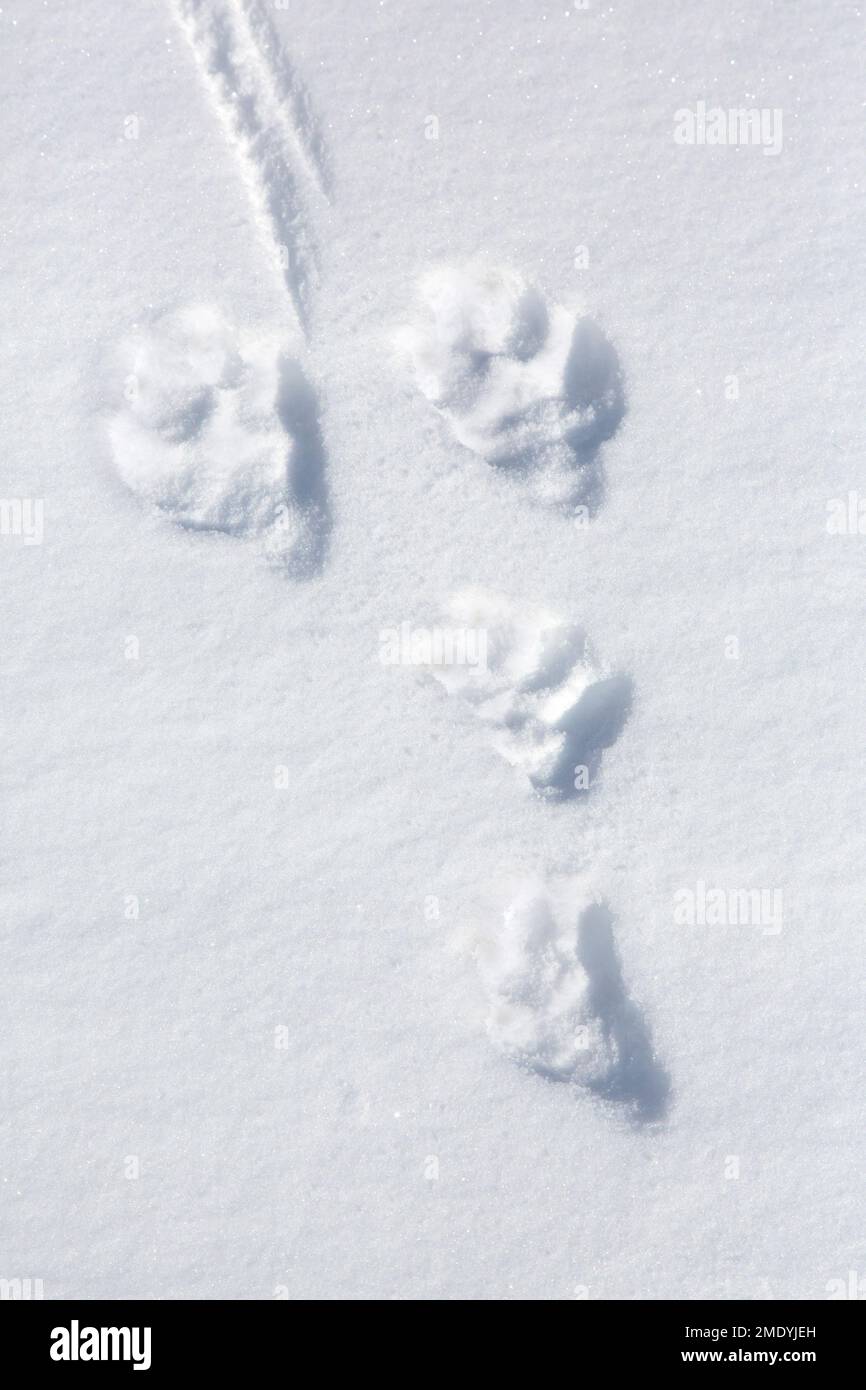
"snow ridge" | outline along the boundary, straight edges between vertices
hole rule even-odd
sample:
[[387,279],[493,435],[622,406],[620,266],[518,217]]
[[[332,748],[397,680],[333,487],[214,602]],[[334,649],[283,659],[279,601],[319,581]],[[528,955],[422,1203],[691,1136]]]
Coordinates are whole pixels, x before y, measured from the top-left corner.
[[257,0],[173,0],[178,20],[191,46],[215,108],[242,169],[247,189],[262,231],[269,240],[302,332],[307,335],[311,295],[317,281],[316,247],[298,173],[326,197],[329,182],[320,133],[310,111],[309,102],[289,62],[280,48],[271,21]]
[[305,88],[281,45],[269,15],[259,0],[234,0],[234,9],[240,10],[257,49],[257,57],[263,80],[269,83],[278,107],[279,120],[307,175],[326,198],[330,198],[332,179],[322,134]]

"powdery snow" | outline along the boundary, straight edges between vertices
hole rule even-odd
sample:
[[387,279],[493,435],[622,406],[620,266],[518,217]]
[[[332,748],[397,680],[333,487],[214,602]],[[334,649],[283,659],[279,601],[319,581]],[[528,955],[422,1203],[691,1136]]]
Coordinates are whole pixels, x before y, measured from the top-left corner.
[[[528,5],[509,0],[265,4],[263,0],[3,1],[3,359],[3,774],[2,985],[5,1126],[0,1137],[0,1278],[42,1279],[46,1296],[447,1299],[830,1296],[863,1280],[863,811],[861,437],[864,365],[862,16],[846,2]],[[682,113],[755,107],[773,114],[771,143],[686,141]],[[415,659],[393,635],[420,630],[453,654],[459,633],[485,634],[486,663]]]

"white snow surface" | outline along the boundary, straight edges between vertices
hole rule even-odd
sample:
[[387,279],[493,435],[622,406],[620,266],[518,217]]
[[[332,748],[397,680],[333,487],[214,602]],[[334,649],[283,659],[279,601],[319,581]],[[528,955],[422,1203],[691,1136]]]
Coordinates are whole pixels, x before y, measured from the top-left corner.
[[[2,202],[3,620],[2,1129],[0,1133],[0,1278],[42,1278],[46,1297],[429,1299],[827,1298],[831,1281],[866,1275],[862,1160],[866,865],[862,850],[866,538],[857,527],[865,393],[862,8],[845,0],[523,4],[513,0],[293,0],[289,8],[246,0],[4,0],[0,16],[5,177]],[[445,622],[490,627],[495,690],[468,673],[381,660],[382,632]],[[783,111],[782,149],[677,144],[675,112],[701,103]],[[18,519],[44,506],[42,543],[27,544]],[[781,895],[781,920],[753,906],[758,892]],[[827,530],[834,498],[855,524]]]

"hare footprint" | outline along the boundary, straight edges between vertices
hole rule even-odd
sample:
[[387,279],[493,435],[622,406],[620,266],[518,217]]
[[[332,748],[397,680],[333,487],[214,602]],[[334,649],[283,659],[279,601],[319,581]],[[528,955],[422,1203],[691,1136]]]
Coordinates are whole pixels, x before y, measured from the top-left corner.
[[121,345],[125,405],[109,421],[109,437],[119,477],[138,497],[155,506],[184,528],[259,539],[270,558],[299,574],[315,572],[321,562],[329,525],[322,452],[314,398],[297,363],[284,353],[276,337],[239,331],[211,306],[197,305],[163,317]]
[[476,660],[459,660],[466,643],[447,644],[441,662],[430,666],[431,672],[447,691],[468,703],[491,734],[494,747],[513,766],[519,768],[538,792],[552,800],[568,799],[588,790],[598,773],[603,749],[616,740],[629,712],[632,685],[625,676],[604,674],[597,666],[582,629],[547,612],[521,609],[501,596],[471,589],[454,597],[448,607],[446,631],[474,634],[470,648]]
[[398,333],[398,344],[410,359],[418,388],[448,422],[458,442],[495,466],[516,471],[527,480],[535,497],[554,505],[594,504],[599,487],[598,452],[601,444],[616,431],[625,408],[617,353],[593,321],[557,305],[548,306],[539,291],[510,269],[462,269],[445,266],[428,273],[420,282],[415,320]]
[[521,1065],[552,1080],[571,1082],[631,1107],[644,1121],[660,1117],[665,1110],[669,1088],[668,1076],[657,1061],[643,1014],[626,991],[614,942],[610,913],[578,879],[557,887],[557,902],[544,884],[528,884],[506,910],[500,932],[477,946],[478,968],[488,999],[487,1031],[495,1047]]

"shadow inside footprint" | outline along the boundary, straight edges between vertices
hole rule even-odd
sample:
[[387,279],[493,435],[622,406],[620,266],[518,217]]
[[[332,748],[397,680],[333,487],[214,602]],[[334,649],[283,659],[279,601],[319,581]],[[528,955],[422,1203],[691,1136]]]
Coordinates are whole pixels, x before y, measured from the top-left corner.
[[[584,316],[575,325],[561,376],[559,402],[562,414],[561,437],[570,454],[569,479],[557,485],[567,505],[583,505],[592,516],[599,512],[604,500],[604,482],[600,456],[601,446],[616,433],[625,413],[625,396],[621,369],[615,348],[595,322]],[[516,442],[489,460],[495,467],[521,475],[527,481],[544,466],[545,451],[529,433],[528,443],[519,443],[525,436],[521,424],[531,422],[536,414],[542,421],[550,402],[540,399],[536,404],[501,419],[501,429]]]
[[[629,716],[633,699],[633,682],[627,675],[615,675],[596,681],[588,686],[576,703],[562,714],[553,726],[566,736],[554,767],[545,776],[539,788],[551,799],[564,800],[586,796],[593,787],[600,769],[603,751],[617,740]],[[577,776],[579,768],[587,770],[585,780]]]
[[593,1084],[591,1089],[606,1099],[629,1106],[640,1123],[664,1118],[670,1095],[670,1078],[656,1058],[648,1025],[640,1008],[629,996],[626,990],[615,945],[610,910],[602,904],[592,904],[583,911],[578,922],[578,958],[588,978],[590,1008],[601,1024],[610,1043],[615,1064],[604,1080]]
[[591,412],[591,417],[584,428],[577,428],[568,438],[573,447],[596,449],[616,432],[625,412],[625,401],[621,370],[615,349],[601,329],[590,318],[582,318],[576,324],[563,375],[564,398],[572,409]]
[[288,494],[301,515],[303,533],[286,563],[286,569],[294,578],[309,579],[320,574],[327,558],[332,526],[332,517],[326,471],[326,456],[321,430],[318,404],[314,393],[297,362],[288,356],[280,362],[280,382],[277,400],[277,411],[284,430],[294,442],[288,472]]
[[625,397],[621,369],[615,348],[599,327],[590,318],[582,318],[576,324],[563,375],[564,399],[569,409],[581,413],[581,420],[566,431],[565,438],[574,455],[575,471],[582,480],[582,500],[592,516],[596,514],[604,501],[604,484],[600,458],[600,447],[617,432],[625,412]]

